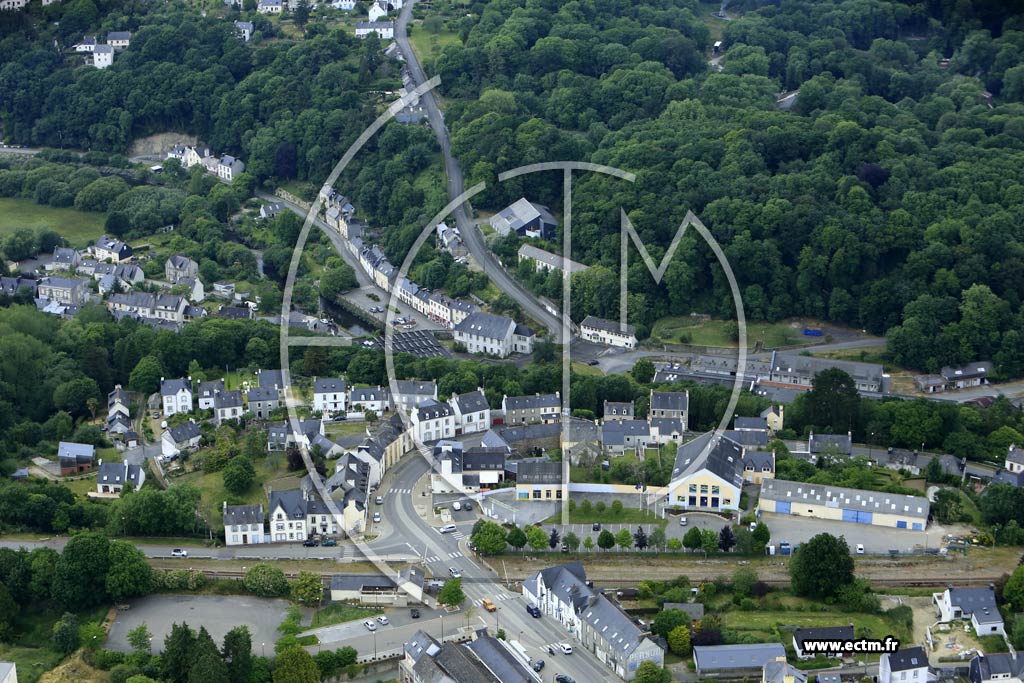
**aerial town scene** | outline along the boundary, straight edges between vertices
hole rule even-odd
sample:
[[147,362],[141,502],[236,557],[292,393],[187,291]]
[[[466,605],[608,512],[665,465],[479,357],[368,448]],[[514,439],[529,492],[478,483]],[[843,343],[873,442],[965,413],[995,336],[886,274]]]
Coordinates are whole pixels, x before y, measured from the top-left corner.
[[1024,683],[1024,0],[0,0],[0,683]]

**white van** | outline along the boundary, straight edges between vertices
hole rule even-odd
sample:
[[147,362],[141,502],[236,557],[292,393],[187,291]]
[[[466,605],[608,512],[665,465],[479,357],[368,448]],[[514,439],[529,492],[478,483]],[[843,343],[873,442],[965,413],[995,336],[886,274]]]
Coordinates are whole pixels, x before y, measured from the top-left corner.
[[460,511],[462,508],[462,504],[458,501],[457,501],[452,504],[452,509],[456,511]]
[[443,534],[450,533],[456,531],[457,526],[453,524],[449,524],[443,526],[439,528],[439,532]]

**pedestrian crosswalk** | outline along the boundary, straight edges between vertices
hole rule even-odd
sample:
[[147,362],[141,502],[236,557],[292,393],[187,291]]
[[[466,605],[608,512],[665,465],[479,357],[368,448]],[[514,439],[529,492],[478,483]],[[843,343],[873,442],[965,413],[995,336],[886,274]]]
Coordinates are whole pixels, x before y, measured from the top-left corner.
[[[440,555],[431,555],[423,558],[423,562],[428,563],[438,562],[445,558]],[[455,551],[447,553],[447,559],[455,559],[461,557],[465,557],[463,553],[459,551]]]
[[[498,602],[515,599],[520,596],[513,594],[500,592],[495,595],[489,598],[493,602]],[[482,605],[483,599],[473,599],[473,605],[478,607]]]
[[457,552],[452,552],[448,553],[449,558],[453,559],[464,556],[463,555],[463,553],[456,551]]
[[341,546],[341,556],[343,560],[350,560],[354,558],[356,554],[356,548],[352,545],[345,544]]
[[465,537],[465,535],[461,530],[457,529],[455,531],[451,533],[451,536],[457,540],[460,540]]
[[441,560],[440,556],[433,555],[435,556],[431,556],[425,557],[423,561],[426,563],[430,563],[437,562]]
[[403,488],[401,489],[390,489],[390,493],[397,494],[411,494],[411,489],[407,488]]

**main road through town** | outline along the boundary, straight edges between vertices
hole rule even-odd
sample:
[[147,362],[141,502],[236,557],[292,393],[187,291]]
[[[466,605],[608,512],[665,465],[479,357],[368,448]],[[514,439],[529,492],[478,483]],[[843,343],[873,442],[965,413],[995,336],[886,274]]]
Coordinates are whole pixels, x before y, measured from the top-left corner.
[[[500,291],[507,293],[519,303],[527,314],[547,328],[552,340],[562,344],[562,322],[558,313],[553,313],[506,271],[486,246],[482,234],[470,219],[466,203],[454,208],[454,217],[463,239],[477,264],[492,280]],[[464,182],[461,169],[451,150],[450,137],[434,92],[430,90],[420,98],[421,105],[425,108],[429,122],[436,135],[443,157],[449,198],[454,199],[464,192]],[[408,0],[401,9],[395,29],[395,39],[408,67],[414,87],[423,84],[427,78],[408,37],[408,26],[416,0]]]

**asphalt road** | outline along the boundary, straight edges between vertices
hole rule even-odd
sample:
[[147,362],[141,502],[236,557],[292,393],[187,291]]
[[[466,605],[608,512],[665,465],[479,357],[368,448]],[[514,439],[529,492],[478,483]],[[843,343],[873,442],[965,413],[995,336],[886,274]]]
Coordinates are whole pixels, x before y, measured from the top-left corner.
[[[500,290],[507,293],[516,300],[527,314],[547,328],[552,340],[562,343],[562,322],[560,316],[552,313],[505,270],[486,246],[482,234],[470,219],[467,204],[458,205],[453,212],[456,223],[471,254],[479,267],[484,271]],[[426,110],[428,120],[436,136],[443,155],[449,200],[458,197],[464,190],[464,181],[461,169],[451,150],[450,137],[434,92],[430,91],[420,97],[420,103]],[[395,33],[395,39],[410,71],[414,87],[426,82],[427,78],[409,40],[407,28],[416,0],[411,0],[403,5],[398,18]]]

